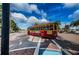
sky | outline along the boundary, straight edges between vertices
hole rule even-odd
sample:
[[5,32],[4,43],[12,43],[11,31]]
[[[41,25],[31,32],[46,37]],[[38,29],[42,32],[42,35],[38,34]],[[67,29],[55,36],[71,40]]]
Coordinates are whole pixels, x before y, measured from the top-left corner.
[[61,27],[64,27],[65,24],[70,24],[70,22],[74,21],[78,19],[79,19],[79,4],[77,3],[11,3],[10,6],[10,16],[12,20],[14,20],[18,27],[22,29],[26,29],[30,26],[33,26],[35,22],[36,23],[40,23],[38,24],[51,22],[60,21],[61,23]]

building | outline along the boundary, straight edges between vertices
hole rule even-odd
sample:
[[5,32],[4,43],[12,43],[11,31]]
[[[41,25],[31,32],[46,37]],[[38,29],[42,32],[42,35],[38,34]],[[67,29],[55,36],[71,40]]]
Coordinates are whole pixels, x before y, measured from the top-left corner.
[[72,31],[76,33],[79,33],[79,26],[72,26],[74,27],[70,27],[70,31]]

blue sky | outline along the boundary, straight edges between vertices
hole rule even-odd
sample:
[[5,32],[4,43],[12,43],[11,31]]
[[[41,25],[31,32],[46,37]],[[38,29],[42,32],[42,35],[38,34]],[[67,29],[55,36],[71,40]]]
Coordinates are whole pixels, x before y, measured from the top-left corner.
[[45,23],[50,22],[61,21],[61,27],[62,27],[66,24],[70,24],[70,22],[75,20],[79,19],[79,4],[77,3],[17,3],[15,4],[11,4],[10,6],[10,10],[11,18],[13,18],[13,19],[16,23],[18,26],[19,27],[22,29],[26,29],[30,26],[32,26],[35,22],[40,23]]

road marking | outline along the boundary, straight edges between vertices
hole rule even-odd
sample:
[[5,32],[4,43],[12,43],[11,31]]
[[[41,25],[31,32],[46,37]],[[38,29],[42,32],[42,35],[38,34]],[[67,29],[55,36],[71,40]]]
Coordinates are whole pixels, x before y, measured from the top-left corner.
[[31,36],[29,35],[30,38],[27,40],[32,41],[34,38],[34,36]]
[[71,55],[71,53],[70,53],[65,49],[62,48],[61,50],[65,52],[66,54]]
[[61,47],[56,41],[52,40],[56,45],[60,50],[61,48]]
[[34,55],[38,55],[40,47],[41,41],[41,37],[38,42],[38,44],[35,50]]
[[23,47],[25,48],[21,48],[12,50],[8,51],[11,52],[21,50],[26,49],[37,48],[35,47]]
[[52,40],[57,46],[59,49],[63,50],[66,54],[71,55],[71,53],[70,53],[66,50],[61,47],[56,41]]
[[32,41],[33,41],[35,37],[33,35]]
[[[56,51],[60,51],[62,50],[54,49],[49,48],[46,50]],[[42,49],[47,49],[45,48],[39,48]]]
[[19,45],[22,45],[22,42],[20,42]]
[[10,48],[14,46],[14,44],[12,44],[9,46]]

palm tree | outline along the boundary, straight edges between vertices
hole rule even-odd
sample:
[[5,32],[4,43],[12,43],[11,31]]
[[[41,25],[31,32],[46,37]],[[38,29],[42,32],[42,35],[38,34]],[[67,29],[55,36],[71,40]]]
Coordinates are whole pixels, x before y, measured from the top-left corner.
[[34,25],[38,25],[38,23],[36,21]]
[[57,21],[53,23],[56,24],[59,31],[60,29],[61,22],[60,21]]
[[79,18],[76,22],[76,26],[78,26],[79,24]]
[[69,32],[70,25],[65,25],[64,27],[64,31],[67,32]]
[[70,25],[71,26],[78,26],[79,24],[79,19],[75,21],[72,21]]
[[75,21],[70,22],[72,23],[69,25],[75,27],[74,31],[75,30],[79,30],[78,25],[79,27],[79,19]]
[[11,30],[15,32],[18,32],[19,30],[19,28],[13,20],[11,20]]

